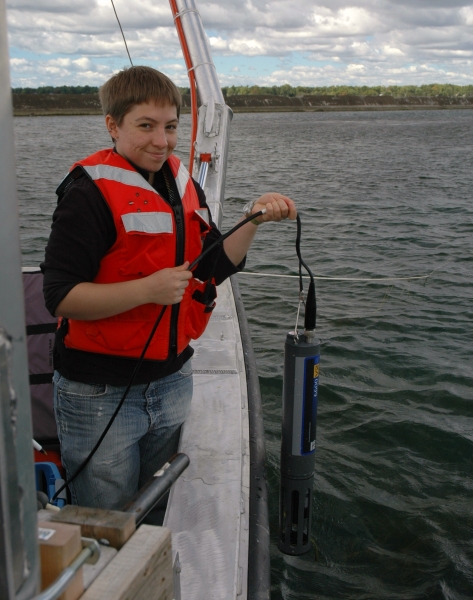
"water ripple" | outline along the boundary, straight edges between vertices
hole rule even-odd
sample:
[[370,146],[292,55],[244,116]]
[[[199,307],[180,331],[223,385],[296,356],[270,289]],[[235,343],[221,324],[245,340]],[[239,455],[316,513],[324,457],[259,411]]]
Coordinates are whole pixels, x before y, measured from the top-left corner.
[[[473,403],[473,203],[473,156],[470,137],[473,130],[473,111],[401,111],[377,113],[319,113],[235,114],[233,123],[224,229],[240,216],[243,203],[269,190],[278,190],[295,198],[302,217],[304,258],[318,276],[371,278],[432,274],[426,281],[368,282],[317,281],[318,326],[322,349],[313,524],[314,549],[304,557],[284,557],[276,548],[283,352],[285,333],[294,328],[298,301],[298,280],[239,278],[256,352],[265,411],[272,538],[272,599],[389,599],[470,600],[473,596],[473,513],[472,509]],[[109,143],[99,117],[16,118],[18,179],[20,190],[21,231],[24,260],[30,264],[41,260],[55,203],[54,190],[73,161]],[[294,222],[262,225],[247,262],[248,271],[297,275]],[[187,115],[181,119],[184,134],[190,129]]]

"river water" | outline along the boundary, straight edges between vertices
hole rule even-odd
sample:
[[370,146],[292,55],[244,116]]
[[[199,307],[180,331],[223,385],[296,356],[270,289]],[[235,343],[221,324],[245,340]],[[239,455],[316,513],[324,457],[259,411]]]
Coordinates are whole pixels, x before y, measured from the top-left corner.
[[[283,348],[286,331],[294,328],[298,301],[298,284],[296,279],[238,275],[256,353],[265,413],[272,540],[272,599],[431,599],[473,599],[473,358],[473,156],[472,152],[473,110],[444,111],[236,114],[233,121],[224,230],[238,217],[244,201],[274,189],[296,199],[303,225],[302,254],[316,276],[325,278],[317,280],[318,334],[321,340],[321,358],[312,551],[301,558],[284,557],[277,549],[278,483]],[[15,118],[22,248],[25,265],[41,262],[55,201],[54,190],[73,161],[109,143],[100,116]],[[247,261],[247,270],[265,274],[296,275],[295,223],[262,225]],[[182,138],[189,131],[189,116],[182,116]],[[178,154],[187,155],[184,141]],[[403,278],[430,275],[422,280]]]

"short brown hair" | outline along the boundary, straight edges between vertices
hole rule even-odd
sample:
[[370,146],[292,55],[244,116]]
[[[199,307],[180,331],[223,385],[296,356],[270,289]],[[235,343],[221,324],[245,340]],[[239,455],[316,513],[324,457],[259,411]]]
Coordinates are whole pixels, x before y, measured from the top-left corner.
[[164,74],[148,66],[134,66],[125,69],[114,75],[104,84],[100,87],[99,96],[104,115],[109,114],[120,127],[125,115],[136,105],[154,101],[157,105],[168,104],[176,107],[178,118],[180,113],[181,101],[181,95],[175,84]]

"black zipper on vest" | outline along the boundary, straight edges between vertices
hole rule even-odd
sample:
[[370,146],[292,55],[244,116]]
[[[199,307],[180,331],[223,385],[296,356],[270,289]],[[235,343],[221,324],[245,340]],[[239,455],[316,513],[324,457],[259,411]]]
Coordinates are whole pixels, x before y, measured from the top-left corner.
[[[169,197],[168,202],[173,211],[176,228],[176,258],[175,267],[184,263],[184,253],[185,245],[184,234],[185,236],[184,224],[182,200],[176,192],[172,183],[171,184],[170,174],[172,178],[172,173],[168,164],[166,162],[162,168],[164,179]],[[180,304],[173,304],[171,308],[170,338],[169,353],[177,356],[177,330]]]

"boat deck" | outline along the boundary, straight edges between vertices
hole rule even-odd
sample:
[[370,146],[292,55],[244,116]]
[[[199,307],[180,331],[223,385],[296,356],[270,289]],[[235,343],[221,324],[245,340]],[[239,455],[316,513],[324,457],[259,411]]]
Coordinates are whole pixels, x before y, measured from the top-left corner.
[[173,487],[164,524],[173,531],[173,551],[178,551],[181,565],[181,594],[187,600],[217,600],[246,597],[248,573],[249,507],[250,464],[247,385],[241,336],[231,284],[229,279],[218,288],[218,302],[204,336],[192,344],[195,350],[193,359],[194,392],[190,413],[184,425],[179,450],[190,457],[190,465]]

